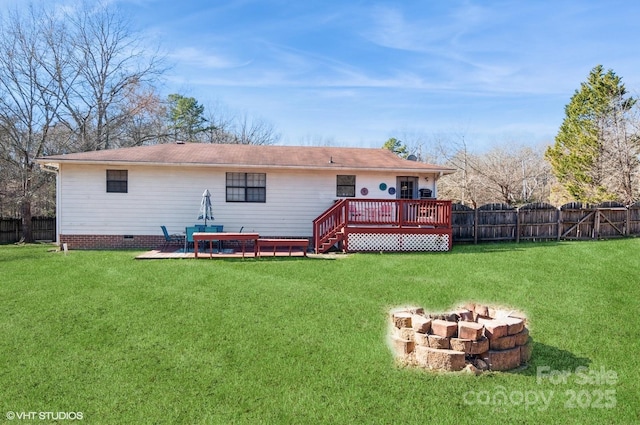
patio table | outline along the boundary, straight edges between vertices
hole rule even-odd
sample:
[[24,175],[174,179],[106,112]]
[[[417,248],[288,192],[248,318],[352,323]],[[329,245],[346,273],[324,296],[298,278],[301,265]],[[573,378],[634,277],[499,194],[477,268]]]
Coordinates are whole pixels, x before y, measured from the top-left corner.
[[194,257],[198,259],[198,241],[209,241],[210,253],[210,258],[213,258],[213,241],[221,241],[236,240],[242,242],[242,257],[245,258],[246,248],[246,242],[251,240],[255,244],[259,237],[259,233],[240,233],[222,232],[218,233],[200,232],[193,233],[194,247]]

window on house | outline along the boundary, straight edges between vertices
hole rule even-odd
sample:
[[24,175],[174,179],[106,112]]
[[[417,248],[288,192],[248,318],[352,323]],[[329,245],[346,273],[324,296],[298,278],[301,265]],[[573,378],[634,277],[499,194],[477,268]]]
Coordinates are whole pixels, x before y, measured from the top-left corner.
[[356,175],[337,175],[337,180],[336,197],[355,197]]
[[128,193],[128,170],[106,170],[106,191],[109,193]]
[[226,173],[226,202],[266,202],[266,173]]

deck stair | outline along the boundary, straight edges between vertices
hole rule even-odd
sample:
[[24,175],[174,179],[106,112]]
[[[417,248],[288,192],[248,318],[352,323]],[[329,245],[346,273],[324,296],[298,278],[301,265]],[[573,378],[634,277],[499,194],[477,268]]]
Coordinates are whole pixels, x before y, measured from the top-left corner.
[[326,241],[320,244],[319,252],[324,253],[328,252],[330,250],[335,246],[343,242],[344,240],[344,230],[343,229],[336,231],[334,235],[326,238]]

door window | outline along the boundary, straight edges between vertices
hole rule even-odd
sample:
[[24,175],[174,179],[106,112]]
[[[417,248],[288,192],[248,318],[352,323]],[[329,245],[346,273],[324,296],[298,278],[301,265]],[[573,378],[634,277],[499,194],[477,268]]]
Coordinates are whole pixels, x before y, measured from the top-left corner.
[[398,177],[398,183],[397,187],[398,187],[397,193],[399,199],[416,199],[417,178],[413,177]]

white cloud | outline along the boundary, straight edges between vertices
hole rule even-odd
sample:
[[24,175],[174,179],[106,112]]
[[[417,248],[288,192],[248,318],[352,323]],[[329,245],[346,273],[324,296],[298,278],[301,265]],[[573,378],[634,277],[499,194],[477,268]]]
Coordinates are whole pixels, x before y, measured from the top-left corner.
[[167,55],[169,59],[182,65],[191,66],[195,66],[204,69],[202,70],[223,69],[236,68],[248,65],[251,61],[247,60],[243,61],[222,55],[205,51],[197,47],[189,46],[185,46],[174,50]]

